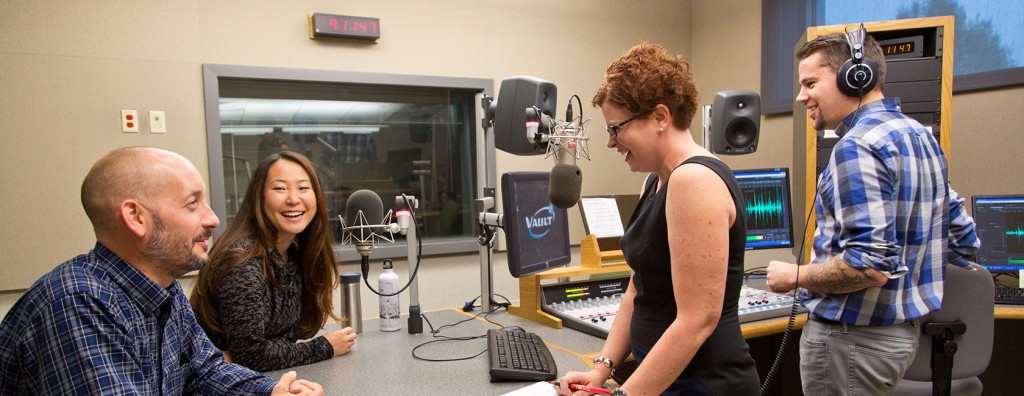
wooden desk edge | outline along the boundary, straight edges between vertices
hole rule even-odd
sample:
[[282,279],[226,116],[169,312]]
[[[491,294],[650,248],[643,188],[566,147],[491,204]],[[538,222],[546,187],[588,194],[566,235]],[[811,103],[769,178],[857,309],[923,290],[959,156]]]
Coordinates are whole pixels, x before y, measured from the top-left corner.
[[[780,317],[741,324],[741,330],[745,339],[749,339],[777,334],[784,333],[788,324],[789,316]],[[807,320],[807,313],[801,313],[795,318],[794,329],[801,329]]]
[[[782,333],[784,332],[788,323],[788,317],[775,318],[741,324],[741,330],[745,339],[748,339]],[[994,310],[994,319],[1024,320],[1024,305],[995,305]],[[807,320],[807,314],[802,313],[796,319],[794,325],[794,329],[801,329]]]
[[994,315],[995,319],[1015,319],[1019,320],[1024,319],[1024,305],[1010,305],[996,304],[994,310]]

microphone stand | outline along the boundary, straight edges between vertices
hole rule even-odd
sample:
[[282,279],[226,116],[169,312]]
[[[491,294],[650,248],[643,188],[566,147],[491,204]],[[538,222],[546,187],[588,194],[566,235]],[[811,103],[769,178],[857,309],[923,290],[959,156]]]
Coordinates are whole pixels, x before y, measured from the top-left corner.
[[[351,242],[354,246],[361,259],[360,263],[363,280],[371,291],[379,295],[368,282],[370,261],[369,257],[376,243],[374,238],[378,237],[393,243],[393,233],[397,232],[407,236],[409,281],[408,285],[394,294],[396,295],[407,289],[409,293],[410,302],[408,323],[410,334],[419,334],[423,332],[423,320],[418,293],[418,279],[416,275],[419,265],[418,261],[420,254],[417,227],[418,222],[413,218],[410,227],[408,220],[403,221],[400,217],[396,219],[399,224],[390,223],[391,211],[388,212],[383,223],[379,225],[372,225],[373,228],[382,227],[386,230],[378,236],[375,231],[369,232],[370,236],[365,236],[361,231],[359,237],[354,237],[350,232],[346,232],[346,239],[344,243],[350,243],[349,238],[356,239],[356,242]],[[418,207],[418,202],[415,197],[399,196],[395,200],[397,207],[408,208],[409,217],[413,215]],[[358,213],[360,224],[366,224],[362,212]],[[391,238],[383,235],[384,232],[392,234]],[[355,226],[351,228],[365,228],[365,226]],[[343,226],[346,221],[341,218]]]
[[481,234],[478,239],[479,244],[481,287],[480,299],[482,312],[491,312],[495,304],[493,297],[493,279],[491,262],[487,259],[491,250],[491,241],[493,241],[493,233],[485,221],[486,214],[493,213],[496,190],[494,186],[494,178],[492,170],[496,168],[493,156],[487,156],[488,149],[494,151],[494,136],[489,113],[490,108],[493,98],[483,93],[477,93],[476,99],[482,107],[484,116],[477,120],[477,132],[482,138],[477,140],[476,148],[477,168],[477,194],[479,198],[475,200],[475,208],[479,213],[478,220],[481,230]]
[[[418,294],[418,277],[414,276],[415,274],[414,266],[418,266],[418,261],[419,257],[418,250],[419,243],[417,229],[417,220],[413,219],[412,225],[404,231],[407,238],[407,258],[409,277],[411,283],[408,288],[410,303],[409,307],[408,330],[408,334],[419,334],[423,333],[423,319]],[[397,196],[396,201],[402,209],[407,207],[406,200],[403,196]],[[412,206],[414,209],[418,207],[418,200],[414,197],[409,197],[408,206]]]

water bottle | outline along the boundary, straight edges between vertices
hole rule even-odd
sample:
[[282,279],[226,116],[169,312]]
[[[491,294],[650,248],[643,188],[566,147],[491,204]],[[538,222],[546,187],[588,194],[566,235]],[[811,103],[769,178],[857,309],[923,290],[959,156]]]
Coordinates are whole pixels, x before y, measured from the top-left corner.
[[342,286],[343,311],[341,315],[347,318],[345,324],[353,328],[354,332],[358,334],[362,332],[362,320],[360,296],[360,287],[359,282],[361,278],[359,272],[347,272],[340,274]]
[[[380,314],[380,330],[384,332],[388,332],[400,330],[401,326],[400,317],[400,307],[399,294],[391,296],[380,296],[379,306]],[[383,270],[378,279],[378,289],[380,294],[391,294],[396,293],[399,289],[399,277],[393,270],[393,266],[391,260],[384,260]]]

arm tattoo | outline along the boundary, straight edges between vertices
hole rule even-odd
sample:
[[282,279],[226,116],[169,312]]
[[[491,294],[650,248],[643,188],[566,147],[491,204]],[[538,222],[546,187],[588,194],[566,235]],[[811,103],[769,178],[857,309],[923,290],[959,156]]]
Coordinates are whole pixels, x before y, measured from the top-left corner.
[[832,294],[840,294],[853,292],[876,286],[879,279],[876,273],[851,267],[842,261],[841,255],[836,255],[820,265],[811,265],[807,270],[807,288],[817,291]]

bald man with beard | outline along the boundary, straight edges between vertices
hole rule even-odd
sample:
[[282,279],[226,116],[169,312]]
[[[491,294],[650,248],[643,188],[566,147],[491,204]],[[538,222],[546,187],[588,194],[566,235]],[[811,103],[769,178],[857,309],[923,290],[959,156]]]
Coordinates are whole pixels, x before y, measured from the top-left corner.
[[176,153],[148,147],[117,148],[99,159],[86,176],[81,189],[81,202],[94,228],[97,242],[91,251],[63,263],[37,281],[12,308],[0,326],[0,394],[108,394],[112,395],[195,394],[302,394],[323,395],[319,384],[296,378],[295,371],[284,374],[279,382],[238,365],[226,363],[198,324],[176,278],[203,266],[208,260],[207,251],[212,231],[220,222],[206,202],[205,183],[192,163]]

